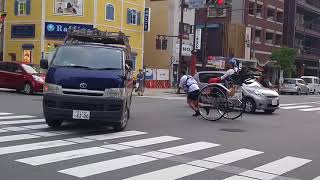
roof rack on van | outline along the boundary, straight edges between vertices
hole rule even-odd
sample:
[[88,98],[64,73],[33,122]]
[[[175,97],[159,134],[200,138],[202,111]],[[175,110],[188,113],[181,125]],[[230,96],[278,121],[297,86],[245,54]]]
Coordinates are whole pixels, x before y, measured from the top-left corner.
[[101,31],[95,28],[96,29],[91,30],[81,29],[69,29],[66,36],[65,41],[64,39],[65,44],[84,43],[93,43],[108,44],[125,45],[127,49],[131,50],[129,43],[128,35],[127,37],[122,31],[117,32],[113,32]]

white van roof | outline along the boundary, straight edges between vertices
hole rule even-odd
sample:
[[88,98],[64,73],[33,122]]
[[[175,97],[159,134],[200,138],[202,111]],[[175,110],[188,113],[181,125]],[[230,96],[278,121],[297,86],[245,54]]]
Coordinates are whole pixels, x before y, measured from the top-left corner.
[[301,76],[301,78],[313,78],[320,79],[318,77],[312,76]]

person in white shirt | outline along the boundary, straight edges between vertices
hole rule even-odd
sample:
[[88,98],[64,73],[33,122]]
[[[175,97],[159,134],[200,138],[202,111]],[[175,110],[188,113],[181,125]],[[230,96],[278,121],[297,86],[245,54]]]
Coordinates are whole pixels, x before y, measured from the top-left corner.
[[187,76],[185,71],[182,71],[181,74],[182,76],[180,80],[179,87],[183,89],[187,94],[187,102],[190,108],[194,110],[195,112],[196,113],[192,115],[194,116],[199,116],[200,114],[198,104],[199,91],[199,87],[197,82],[192,76],[188,75]]

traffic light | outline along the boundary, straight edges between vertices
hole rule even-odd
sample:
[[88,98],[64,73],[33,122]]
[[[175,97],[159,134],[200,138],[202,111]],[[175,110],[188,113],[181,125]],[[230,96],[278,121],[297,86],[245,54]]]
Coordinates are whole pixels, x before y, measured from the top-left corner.
[[168,40],[164,38],[163,40],[162,38],[162,48],[160,49],[164,50],[167,50],[167,42]]

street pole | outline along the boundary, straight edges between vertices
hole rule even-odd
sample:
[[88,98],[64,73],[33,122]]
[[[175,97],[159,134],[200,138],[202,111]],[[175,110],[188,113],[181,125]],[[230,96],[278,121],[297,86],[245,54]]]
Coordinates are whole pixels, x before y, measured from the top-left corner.
[[202,70],[205,70],[205,68],[207,64],[207,47],[208,31],[208,26],[207,28],[208,22],[208,7],[206,4],[205,13],[205,18],[204,33],[203,43],[202,52]]
[[181,9],[180,16],[179,37],[180,38],[179,41],[179,55],[178,72],[178,78],[177,82],[178,82],[177,92],[178,94],[180,93],[179,82],[181,77],[182,65],[182,50],[183,38],[182,40],[183,34],[182,36],[183,32],[183,28],[184,14],[184,10],[186,6],[185,1],[186,0],[181,0],[181,6],[180,4]]

